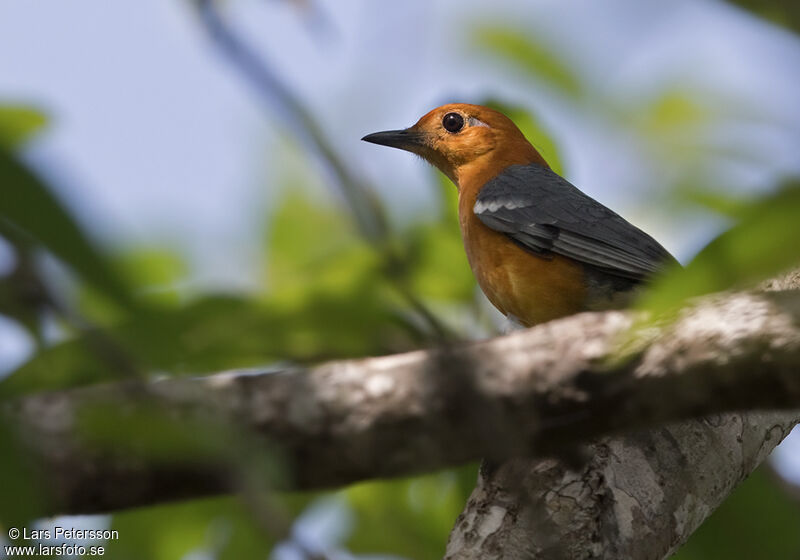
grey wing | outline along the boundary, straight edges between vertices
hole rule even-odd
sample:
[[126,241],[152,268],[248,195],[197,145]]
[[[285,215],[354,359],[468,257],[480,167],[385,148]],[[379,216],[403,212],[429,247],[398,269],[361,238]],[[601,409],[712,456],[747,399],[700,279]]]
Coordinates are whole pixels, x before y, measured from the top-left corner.
[[480,192],[474,206],[474,212],[485,225],[508,236],[524,248],[543,256],[559,254],[613,275],[638,281],[650,276],[665,265],[676,261],[657,241],[547,168],[535,164],[512,166],[486,184]]

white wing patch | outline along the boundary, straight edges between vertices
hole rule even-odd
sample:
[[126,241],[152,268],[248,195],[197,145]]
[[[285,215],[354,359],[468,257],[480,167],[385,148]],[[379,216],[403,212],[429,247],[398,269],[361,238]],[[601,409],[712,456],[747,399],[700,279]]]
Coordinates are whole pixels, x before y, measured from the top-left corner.
[[473,212],[476,214],[480,214],[488,211],[492,213],[496,212],[501,208],[505,208],[509,210],[513,210],[515,209],[530,206],[525,200],[503,199],[505,200],[497,199],[487,201],[477,200],[473,208]]

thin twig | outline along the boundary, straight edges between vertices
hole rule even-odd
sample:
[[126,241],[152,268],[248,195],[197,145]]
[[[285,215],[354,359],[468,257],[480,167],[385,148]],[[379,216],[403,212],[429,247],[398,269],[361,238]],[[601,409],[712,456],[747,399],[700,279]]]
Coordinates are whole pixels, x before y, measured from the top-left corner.
[[214,44],[240,75],[256,92],[268,110],[279,116],[304,145],[313,151],[329,166],[362,234],[373,243],[383,242],[388,236],[388,226],[384,210],[372,188],[354,176],[332,146],[310,113],[287,88],[260,55],[236,33],[219,13],[215,0],[195,0],[202,21]]
[[[200,18],[213,43],[239,74],[255,91],[259,99],[269,111],[279,116],[300,141],[329,167],[362,235],[384,259],[388,271],[400,270],[404,263],[390,242],[390,232],[385,210],[378,197],[375,189],[353,173],[328,140],[311,113],[283,83],[260,54],[235,32],[218,10],[216,0],[194,0]],[[390,272],[386,277],[413,309],[418,312],[428,326],[433,338],[440,342],[457,338],[416,295],[412,293],[403,277]]]

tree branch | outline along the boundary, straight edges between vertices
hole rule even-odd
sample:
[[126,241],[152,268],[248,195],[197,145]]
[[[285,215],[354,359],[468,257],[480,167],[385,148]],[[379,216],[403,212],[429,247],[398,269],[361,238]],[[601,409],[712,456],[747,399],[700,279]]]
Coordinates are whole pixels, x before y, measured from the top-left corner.
[[[223,456],[139,456],[89,445],[78,421],[81,411],[99,404],[123,411],[133,402],[157,402],[172,414],[223,419],[241,433],[249,433],[283,454],[294,488],[327,488],[370,478],[424,472],[484,457],[499,460],[514,456],[554,455],[590,438],[670,421],[734,410],[800,406],[800,293],[719,295],[690,310],[675,324],[652,329],[639,350],[619,361],[619,338],[634,324],[631,313],[613,312],[579,315],[500,338],[448,348],[325,364],[317,367],[254,375],[229,373],[200,378],[171,378],[132,392],[132,383],[106,385],[28,397],[6,406],[6,417],[17,429],[46,481],[50,512],[96,512],[229,491],[236,486],[231,459]],[[736,462],[736,481],[781,438],[800,414],[794,412],[769,416],[753,415],[735,425],[748,445]],[[651,433],[680,448],[692,441],[692,429],[683,427],[680,434],[665,428]],[[636,435],[600,444],[603,455],[612,457]],[[720,429],[706,421],[693,423],[714,438]],[[757,441],[764,434],[775,436],[767,445]],[[719,421],[726,427],[735,421],[728,418]],[[693,472],[694,476],[712,476],[710,472]],[[557,463],[565,476],[567,463]],[[601,466],[589,467],[593,477]],[[603,470],[614,462],[606,457]],[[660,476],[673,470],[655,470]]]
[[514,459],[492,469],[482,468],[477,485],[451,533],[445,558],[491,560],[600,558],[653,559],[668,558],[763,460],[800,420],[800,410],[788,412],[763,412],[727,413],[599,440],[581,450],[589,459],[584,465],[553,459],[538,460]]
[[[800,411],[725,413],[601,439],[581,449],[581,456],[589,458],[582,464],[561,460],[512,459],[499,466],[483,466],[477,485],[449,538],[446,559],[613,558],[647,559],[669,557],[725,499],[738,483],[748,476],[800,420]],[[725,301],[718,299],[684,318],[675,331],[646,350],[634,368],[650,377],[639,382],[654,383],[650,395],[634,395],[619,405],[628,409],[695,406],[695,412],[750,409],[771,407],[765,393],[774,392],[773,406],[784,398],[797,403],[797,379],[800,369],[795,356],[782,364],[772,363],[774,347],[797,347],[784,336],[797,328],[799,293],[782,292],[758,301],[734,296]],[[764,284],[764,290],[797,289],[800,285],[800,270]],[[781,314],[764,313],[763,305],[777,304],[784,311],[785,329],[772,322]],[[773,385],[772,374],[780,369],[788,376],[786,384]],[[680,377],[689,383],[676,393],[670,389],[681,386]],[[763,326],[767,337],[751,336]],[[614,409],[606,408],[608,415],[616,416]],[[754,393],[748,405],[747,390]]]

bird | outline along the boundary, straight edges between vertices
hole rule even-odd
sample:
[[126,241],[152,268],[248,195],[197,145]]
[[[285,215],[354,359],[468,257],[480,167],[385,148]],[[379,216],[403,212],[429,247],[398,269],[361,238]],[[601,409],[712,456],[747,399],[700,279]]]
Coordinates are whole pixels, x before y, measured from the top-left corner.
[[421,157],[444,173],[458,188],[458,217],[467,259],[479,285],[490,302],[511,321],[527,327],[584,311],[620,308],[630,305],[641,287],[667,267],[677,265],[676,259],[653,238],[555,173],[542,156],[512,121],[502,113],[484,106],[452,102],[431,110],[409,128],[367,134],[362,140],[411,152]]

